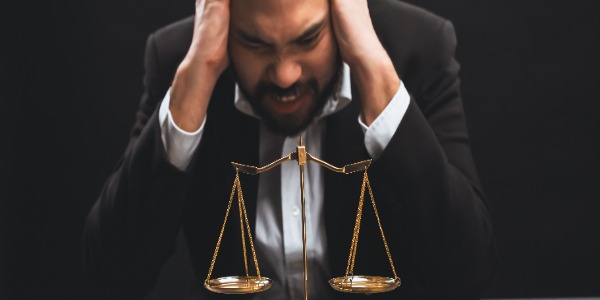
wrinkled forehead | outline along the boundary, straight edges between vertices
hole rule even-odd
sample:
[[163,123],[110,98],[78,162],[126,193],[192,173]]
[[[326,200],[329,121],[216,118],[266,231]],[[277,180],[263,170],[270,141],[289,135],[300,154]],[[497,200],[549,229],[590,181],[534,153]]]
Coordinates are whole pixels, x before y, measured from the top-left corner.
[[329,4],[328,0],[231,0],[231,24],[233,30],[242,30],[247,33],[260,37],[268,41],[276,41],[289,39],[299,34],[310,25],[329,17]]

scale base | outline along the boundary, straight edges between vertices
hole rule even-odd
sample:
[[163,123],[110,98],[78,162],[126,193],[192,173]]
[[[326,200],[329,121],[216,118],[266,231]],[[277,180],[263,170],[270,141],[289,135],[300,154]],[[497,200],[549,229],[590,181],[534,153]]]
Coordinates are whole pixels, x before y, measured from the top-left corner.
[[272,284],[272,280],[266,277],[260,277],[260,279],[256,276],[229,276],[225,277],[222,277],[205,281],[204,285],[208,290],[216,293],[229,294],[245,294],[261,292],[269,289]]
[[401,285],[401,282],[400,278],[394,278],[379,276],[371,276],[355,275],[353,276],[346,276],[334,278],[328,281],[332,288],[340,292],[355,293],[362,293],[366,294],[386,292],[392,291]]

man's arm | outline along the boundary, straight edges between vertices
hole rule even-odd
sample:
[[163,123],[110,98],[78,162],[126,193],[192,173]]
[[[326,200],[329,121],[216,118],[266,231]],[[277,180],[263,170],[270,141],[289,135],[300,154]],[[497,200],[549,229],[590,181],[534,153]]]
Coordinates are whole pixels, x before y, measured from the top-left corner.
[[396,202],[390,210],[395,212],[399,228],[405,238],[402,242],[409,250],[411,268],[416,273],[419,283],[432,299],[475,299],[480,297],[487,287],[495,270],[497,258],[490,217],[479,182],[471,153],[460,92],[459,66],[454,57],[456,41],[452,24],[444,20],[437,31],[435,40],[429,49],[422,71],[421,85],[417,86],[408,108],[397,130],[380,157],[373,165],[373,173],[387,174],[378,178],[387,184],[396,196]]
[[[158,62],[154,37],[148,39],[145,62],[146,74],[144,82],[145,91],[127,149],[116,169],[106,183],[86,222],[84,241],[84,259],[86,271],[92,282],[106,297],[121,299],[140,299],[151,289],[163,263],[174,252],[175,238],[181,226],[186,195],[189,188],[190,175],[171,164],[165,150],[168,143],[163,143],[159,111],[157,104],[162,97],[160,80]],[[229,1],[217,0],[197,0],[196,13],[192,42],[187,54],[177,70],[172,85],[169,109],[171,117],[177,127],[190,132],[197,130],[206,118],[206,109],[217,80],[228,64],[226,44],[220,45],[216,41],[227,42]]]
[[369,14],[367,0],[331,0],[331,12],[336,38],[342,58],[349,66],[360,91],[362,102],[362,109],[361,116],[368,127],[383,111],[397,92],[401,84],[401,80],[398,76],[391,60],[377,36]]
[[196,0],[196,13],[192,43],[188,52],[176,72],[171,91],[171,100],[169,108],[174,120],[178,127],[188,132],[196,131],[204,121],[210,98],[216,83],[220,76],[229,65],[229,59],[227,49],[227,44],[229,29],[229,0]]
[[[386,210],[395,214],[396,230],[404,238],[401,242],[403,247],[408,247],[410,266],[417,278],[418,283],[429,297],[436,299],[474,299],[480,297],[489,283],[496,265],[496,250],[493,238],[490,218],[478,180],[471,154],[460,93],[459,66],[454,57],[456,42],[453,27],[449,22],[441,21],[432,42],[420,43],[428,33],[418,32],[424,36],[402,42],[419,43],[425,47],[419,50],[422,60],[411,67],[418,68],[415,85],[406,88],[417,97],[411,99],[398,128],[373,164],[372,173],[393,192],[395,201],[383,204]],[[366,125],[373,125],[387,108],[400,83],[400,78],[388,54],[379,40],[369,15],[366,0],[331,0],[335,32],[343,59],[349,64],[361,95],[362,105],[362,117]],[[390,39],[395,39],[389,32],[394,28],[386,28]],[[413,45],[406,45],[407,50],[418,48]]]
[[84,261],[86,272],[90,280],[102,294],[110,298],[140,299],[151,289],[163,263],[174,251],[175,237],[181,225],[182,215],[189,176],[169,163],[163,146],[156,104],[160,102],[158,75],[154,36],[150,36],[147,42],[145,64],[146,74],[144,82],[145,90],[127,149],[115,170],[105,184],[96,203],[87,218],[84,237]]

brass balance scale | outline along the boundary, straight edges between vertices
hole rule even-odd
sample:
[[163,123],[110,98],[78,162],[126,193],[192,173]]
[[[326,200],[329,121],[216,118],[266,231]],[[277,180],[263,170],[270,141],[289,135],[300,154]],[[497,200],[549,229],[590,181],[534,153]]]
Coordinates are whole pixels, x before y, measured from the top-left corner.
[[[304,167],[308,161],[312,161],[332,171],[345,174],[363,171],[363,179],[357,213],[346,271],[344,276],[334,278],[329,280],[330,287],[341,292],[370,294],[392,291],[401,285],[401,279],[397,276],[388,245],[382,227],[367,173],[372,160],[367,160],[347,165],[339,168],[317,158],[308,153],[300,136],[300,141],[296,151],[263,167],[250,166],[232,162],[236,173],[224,220],[210,265],[207,278],[203,284],[211,292],[229,294],[244,294],[260,292],[268,290],[272,284],[272,280],[261,275],[255,251],[240,181],[239,172],[255,175],[268,171],[285,162],[296,160],[299,166],[300,175],[302,218],[303,254],[304,278],[304,299],[308,300],[308,278],[306,240],[306,226],[304,184]],[[354,266],[356,258],[365,192],[368,191],[393,275],[394,277],[354,275]],[[228,218],[236,191],[239,212],[241,235],[244,256],[245,276],[230,276],[211,279],[212,274]],[[249,275],[245,231],[246,230],[257,275]]]

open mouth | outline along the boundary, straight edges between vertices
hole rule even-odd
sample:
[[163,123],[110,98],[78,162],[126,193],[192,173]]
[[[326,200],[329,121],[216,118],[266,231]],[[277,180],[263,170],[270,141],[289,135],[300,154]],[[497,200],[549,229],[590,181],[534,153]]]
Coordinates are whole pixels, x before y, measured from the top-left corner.
[[278,101],[283,103],[290,102],[295,100],[300,96],[302,92],[301,88],[297,86],[292,90],[284,94],[277,94],[273,93],[273,98]]
[[297,113],[305,105],[310,101],[310,89],[306,86],[297,86],[283,92],[272,92],[267,94],[266,100],[265,104],[268,110],[272,113],[276,115],[287,115]]

